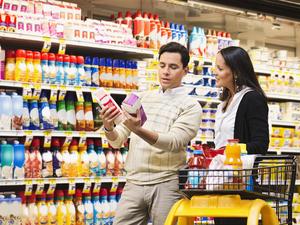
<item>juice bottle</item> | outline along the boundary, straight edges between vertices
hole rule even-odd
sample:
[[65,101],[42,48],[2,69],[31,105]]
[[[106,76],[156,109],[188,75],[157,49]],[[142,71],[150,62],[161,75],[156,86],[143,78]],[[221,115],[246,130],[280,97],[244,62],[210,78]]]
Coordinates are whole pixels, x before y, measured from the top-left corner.
[[29,111],[28,100],[23,100],[23,112],[22,117],[23,125],[22,123],[23,127],[23,130],[28,130],[30,126],[30,118]]
[[64,203],[64,194],[62,190],[56,190],[55,193],[55,202],[57,210],[57,225],[66,225],[67,223],[67,212],[66,205]]
[[113,80],[112,65],[112,60],[111,58],[107,58],[106,61],[106,71],[105,75],[106,81],[106,87],[113,87]]
[[50,100],[49,103],[50,114],[51,122],[51,127],[55,130],[59,129],[58,128],[58,119],[57,106],[56,101],[54,101]]
[[102,225],[103,224],[109,224],[110,220],[110,206],[108,200],[108,192],[106,188],[101,188],[99,193],[100,199],[100,203],[102,207],[103,213]]
[[123,60],[119,60],[119,76],[120,84],[120,88],[126,88],[126,80],[125,65],[125,61]]
[[107,150],[106,155],[107,166],[106,173],[107,176],[112,176],[114,175],[115,161],[115,156],[112,150],[111,145],[110,148]]
[[67,81],[66,84],[69,85],[75,85],[76,83],[76,77],[78,76],[77,65],[76,67],[77,61],[77,57],[75,55],[71,55],[70,58],[70,64],[68,76],[66,80]]
[[110,213],[110,223],[108,224],[113,224],[113,221],[116,213],[117,207],[116,192],[110,192],[109,197]]
[[56,55],[56,65],[55,63],[57,73],[56,74],[56,83],[60,85],[64,84],[65,79],[64,77],[65,73],[63,63],[63,55],[58,55],[60,54]]
[[16,63],[14,79],[16,81],[24,81],[24,80],[26,76],[26,61],[25,63],[26,55],[26,51],[22,49],[18,49],[16,52]]
[[99,163],[99,169],[97,175],[98,176],[105,176],[106,174],[106,163],[107,165],[106,157],[103,150],[102,146],[101,139],[95,139],[94,143],[95,145],[95,151],[96,151]]
[[40,140],[39,138],[35,138],[32,140],[31,147],[31,152],[30,157],[31,161],[32,175],[33,178],[41,178],[42,176],[42,157],[40,151]]
[[65,100],[60,100],[62,101],[58,101],[57,107],[58,121],[58,130],[66,130],[67,128],[67,120],[66,107]]
[[1,92],[0,95],[0,106],[1,104],[0,111],[0,130],[11,130],[12,112],[12,100],[10,96],[6,95],[6,93],[5,92]]
[[53,177],[61,177],[62,175],[61,167],[62,161],[62,154],[60,152],[60,143],[58,138],[52,138],[51,141],[51,151],[53,155]]
[[126,89],[132,89],[132,61],[128,61],[130,60],[126,61],[125,73],[126,75]]
[[87,225],[93,225],[93,214],[94,216],[93,210],[93,206],[91,202],[91,194],[90,192],[88,193],[83,193],[83,200],[84,210],[85,208],[84,213],[84,224]]
[[91,73],[91,86],[99,87],[99,59],[98,57],[94,57],[92,58]]
[[1,158],[0,156],[1,162],[1,175],[2,179],[12,179],[13,177],[13,171],[14,153],[13,146],[9,144],[8,145],[6,141],[2,141],[0,148]]
[[33,82],[36,83],[41,83],[42,79],[42,73],[41,60],[41,56],[40,52],[35,51],[34,53],[33,51],[33,65],[34,69],[33,76]]
[[119,149],[116,149],[115,152],[115,156],[114,171],[114,176],[120,176],[124,175],[122,173],[124,166],[122,155]]
[[50,150],[49,148],[43,148],[42,153],[42,177],[45,178],[52,177],[53,175],[53,155]]
[[79,131],[84,131],[86,129],[86,125],[84,111],[84,102],[80,101],[76,101],[76,130]]
[[87,86],[87,79],[86,74],[84,68],[84,57],[82,56],[77,56],[77,69],[78,73],[76,85],[83,86]]
[[66,103],[66,107],[67,123],[67,130],[69,130],[74,131],[76,127],[76,120],[75,109],[74,100],[73,96],[69,96],[71,97],[67,98]]
[[33,60],[33,52],[31,51],[26,51],[26,75],[24,81],[27,82],[33,82],[33,75],[34,71]]
[[55,63],[56,63],[55,61],[56,59],[55,54],[51,53],[49,53],[48,56],[48,60],[49,76],[49,83],[52,84],[56,84],[57,80],[56,77],[57,73],[57,69]]
[[25,149],[25,166],[24,164],[25,170],[25,178],[32,178],[32,166],[31,159],[30,155],[31,155],[30,151],[30,147],[26,146]]
[[106,59],[104,58],[100,58],[99,61],[99,71],[100,87],[106,87],[107,85],[106,69]]
[[70,177],[76,177],[80,176],[80,167],[78,149],[78,141],[76,139],[72,139],[71,143],[69,147],[70,156],[69,154],[70,159],[69,174]]
[[134,61],[132,63],[132,89],[136,89],[137,91],[138,87],[138,72],[137,63],[138,62]]
[[122,187],[118,187],[116,191],[116,198],[117,202],[119,202],[122,194],[123,192],[123,188]]
[[86,150],[87,150],[87,146],[85,145],[80,147],[79,148],[79,157],[80,165],[79,169],[80,173],[79,176],[82,177],[89,177],[90,173],[89,156]]
[[21,224],[24,225],[28,225],[30,224],[29,209],[27,205],[26,197],[24,192],[20,192],[19,195],[21,199],[22,205],[22,214],[21,218],[22,218]]
[[137,43],[137,47],[143,47],[144,31],[144,21],[140,10],[139,9],[136,13],[136,15],[133,21],[134,26],[132,27],[134,28],[133,31],[134,38],[136,39]]
[[22,124],[23,106],[23,97],[19,95],[15,92],[13,92],[11,96],[11,100],[13,104],[12,105],[12,117],[13,115],[12,122],[12,130],[22,130]]
[[30,118],[30,129],[33,130],[39,130],[40,128],[40,121],[38,108],[38,104],[37,100],[31,100],[29,103],[29,110],[30,114],[29,112]]
[[96,151],[95,153],[94,143],[93,139],[87,139],[87,144],[89,160],[89,164],[90,176],[95,177],[99,174],[99,161]]
[[149,33],[149,48],[153,49],[157,49],[157,27],[154,19],[152,14],[150,12],[149,17],[150,23],[149,30],[150,28]]
[[49,223],[48,218],[48,207],[45,201],[46,199],[46,193],[44,192],[42,192],[41,195],[37,195],[37,203],[38,213],[38,217],[39,225],[45,225]]
[[62,146],[61,149],[62,161],[61,165],[62,177],[70,177],[70,155],[68,150],[68,146]]
[[113,85],[114,88],[120,88],[120,81],[119,66],[119,60],[115,59],[113,61],[112,75]]
[[69,192],[67,190],[65,193],[65,202],[67,214],[66,215],[66,225],[76,225],[76,211],[73,201],[73,196],[67,193]]
[[200,150],[194,150],[194,155],[189,159],[188,164],[189,170],[188,175],[187,188],[198,189],[204,189],[205,187],[205,182],[204,184],[205,178],[204,180],[205,174],[206,173],[200,170],[206,168],[205,159],[202,149]]
[[99,199],[99,193],[92,193],[92,201],[94,214],[93,219],[93,224],[95,225],[99,225],[103,224],[102,222],[103,212]]
[[13,145],[14,151],[14,168],[13,175],[14,179],[19,179],[24,178],[25,174],[24,168],[25,160],[25,149],[23,144],[19,144],[19,142],[15,140]]
[[75,196],[74,205],[75,203],[76,213],[76,225],[85,225],[84,218],[85,211],[84,206],[82,200],[82,191],[80,189],[76,189]]
[[157,14],[154,15],[154,19],[156,26],[156,32],[157,48],[158,50],[161,46],[161,42],[160,44],[161,40],[161,24],[159,18]]
[[91,58],[90,56],[86,56],[85,59],[84,66],[86,81],[87,86],[91,86],[92,73],[91,64]]
[[144,43],[143,47],[145,48],[149,48],[150,46],[150,41],[149,37],[150,31],[150,20],[147,13],[145,12],[143,13],[144,29]]
[[57,209],[55,204],[54,203],[54,194],[47,194],[46,199],[46,203],[48,207],[48,225],[56,225],[57,223]]
[[50,75],[49,72],[50,74],[48,63],[48,53],[42,53],[41,58],[42,74],[42,83],[49,84],[49,79]]
[[68,84],[70,82],[66,79],[68,79],[70,71],[70,56],[68,55],[64,55],[63,61],[64,73],[64,84]]
[[15,80],[15,76],[16,60],[16,54],[14,50],[10,50],[6,51],[6,57],[5,74],[5,80]]
[[92,102],[86,101],[84,103],[84,114],[86,126],[86,131],[94,131],[94,122],[93,117]]
[[30,222],[31,225],[37,225],[39,224],[38,217],[38,208],[36,204],[36,197],[35,193],[32,193],[30,197],[29,198],[29,202],[28,207]]

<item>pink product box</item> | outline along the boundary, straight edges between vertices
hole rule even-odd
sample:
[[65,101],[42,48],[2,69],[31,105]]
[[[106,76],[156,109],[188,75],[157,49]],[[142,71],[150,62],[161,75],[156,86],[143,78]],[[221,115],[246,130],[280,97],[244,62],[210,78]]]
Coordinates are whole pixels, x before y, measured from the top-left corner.
[[136,115],[137,110],[139,109],[140,111],[141,122],[143,126],[147,119],[147,117],[144,110],[139,97],[133,93],[131,93],[126,97],[122,103],[123,109],[127,111],[129,114]]

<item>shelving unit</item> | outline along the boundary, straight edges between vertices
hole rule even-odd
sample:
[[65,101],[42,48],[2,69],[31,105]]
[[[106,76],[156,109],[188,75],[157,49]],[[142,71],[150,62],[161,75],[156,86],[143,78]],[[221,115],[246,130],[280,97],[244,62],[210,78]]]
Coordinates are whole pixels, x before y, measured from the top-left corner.
[[281,148],[269,148],[268,152],[282,154],[280,153],[295,154],[300,154],[300,148],[293,147],[289,148],[287,147],[283,147]]

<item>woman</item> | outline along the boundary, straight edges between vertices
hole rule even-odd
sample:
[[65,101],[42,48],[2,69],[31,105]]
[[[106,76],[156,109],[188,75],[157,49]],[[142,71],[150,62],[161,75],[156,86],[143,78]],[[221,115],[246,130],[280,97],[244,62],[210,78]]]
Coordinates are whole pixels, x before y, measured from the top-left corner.
[[[248,154],[264,154],[268,151],[269,139],[268,116],[268,107],[266,97],[258,82],[252,63],[248,54],[245,50],[239,47],[229,47],[220,50],[216,57],[216,83],[217,87],[222,88],[221,102],[218,107],[216,115],[215,132],[215,145],[216,149],[226,146],[227,140],[232,138],[239,139],[240,143],[246,143]],[[246,224],[246,219],[216,219],[216,225],[241,225]]]

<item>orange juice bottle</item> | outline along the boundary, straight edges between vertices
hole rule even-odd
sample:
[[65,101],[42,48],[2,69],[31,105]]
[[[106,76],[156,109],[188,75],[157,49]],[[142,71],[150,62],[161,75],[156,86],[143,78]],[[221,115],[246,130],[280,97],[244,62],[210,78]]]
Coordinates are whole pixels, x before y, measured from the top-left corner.
[[24,80],[26,76],[26,65],[25,61],[26,55],[26,51],[22,49],[18,49],[16,52],[16,64],[14,80],[17,81],[24,81]]
[[106,83],[106,87],[111,87],[109,88],[113,87],[113,80],[112,65],[112,60],[111,58],[107,58],[106,61],[106,80],[107,78]]
[[126,77],[126,89],[132,89],[132,80],[133,82],[132,75],[132,61],[126,61],[125,71]]
[[6,57],[5,74],[5,80],[14,80],[15,74],[16,64],[15,60],[16,62],[16,58],[15,51],[13,50],[9,50],[7,51],[6,52]]
[[32,78],[34,72],[33,59],[33,52],[31,51],[26,51],[26,73],[25,80],[23,81],[27,82],[31,82],[33,81]]
[[79,175],[78,171],[79,169],[80,164],[79,163],[78,145],[78,141],[76,139],[72,139],[72,141],[69,147],[70,156],[70,160],[69,175],[71,177],[78,177]]

